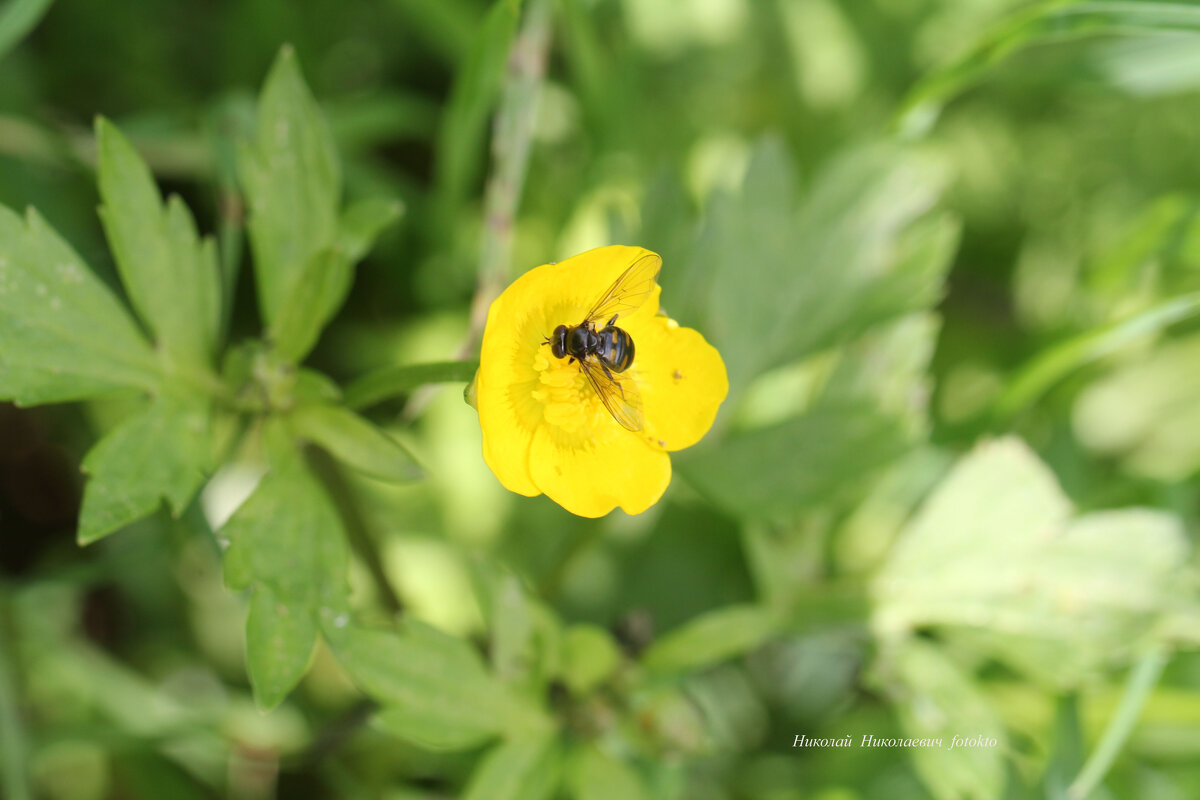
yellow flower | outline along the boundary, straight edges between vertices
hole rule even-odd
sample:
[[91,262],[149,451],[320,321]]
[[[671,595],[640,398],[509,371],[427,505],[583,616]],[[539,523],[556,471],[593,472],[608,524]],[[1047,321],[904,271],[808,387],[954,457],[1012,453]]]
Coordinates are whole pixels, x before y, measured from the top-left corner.
[[587,517],[601,517],[617,506],[634,515],[646,510],[662,496],[672,476],[668,453],[693,445],[708,431],[728,390],[725,366],[718,352],[697,332],[658,314],[660,286],[655,285],[636,310],[621,313],[616,325],[630,335],[636,347],[633,362],[623,375],[641,393],[644,421],[641,431],[624,428],[607,410],[577,364],[555,356],[546,341],[559,325],[577,326],[618,278],[642,256],[659,257],[640,247],[607,246],[531,270],[507,288],[491,306],[483,338],[475,390],[486,462],[507,489],[526,496],[546,495],[572,513]]

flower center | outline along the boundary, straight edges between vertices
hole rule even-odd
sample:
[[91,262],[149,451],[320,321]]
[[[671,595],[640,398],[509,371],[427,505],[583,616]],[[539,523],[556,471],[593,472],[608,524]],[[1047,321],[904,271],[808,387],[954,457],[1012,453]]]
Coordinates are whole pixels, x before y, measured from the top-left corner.
[[538,383],[532,394],[533,399],[542,404],[544,420],[567,433],[578,433],[590,431],[597,423],[599,414],[607,413],[577,363],[568,363],[568,359],[556,359],[543,348],[535,357],[533,366],[538,375]]

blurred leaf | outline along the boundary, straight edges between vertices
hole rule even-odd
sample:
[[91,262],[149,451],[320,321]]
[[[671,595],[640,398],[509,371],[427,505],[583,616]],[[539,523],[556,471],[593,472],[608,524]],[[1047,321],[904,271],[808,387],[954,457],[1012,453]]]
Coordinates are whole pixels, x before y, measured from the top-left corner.
[[[369,198],[355,203],[345,210],[340,221],[337,243],[338,247],[346,259],[353,263],[363,258],[372,248],[377,237],[383,230],[397,221],[404,211],[404,204],[397,199]],[[337,303],[332,304],[335,311],[341,304],[340,298]]]
[[152,392],[158,384],[158,364],[154,354],[118,300],[90,271],[80,258],[32,208],[24,221],[9,209],[0,207],[0,397],[15,399],[18,403],[34,404],[78,399],[126,385]]
[[993,407],[993,417],[996,422],[1003,422],[1030,406],[1055,384],[1077,369],[1100,359],[1139,339],[1153,335],[1180,321],[1200,313],[1200,292],[1168,300],[1131,317],[1071,338],[1040,352],[1020,369]]
[[1071,506],[1047,468],[1017,439],[988,442],[963,458],[929,498],[905,530],[875,582],[874,628],[885,638],[919,628],[939,626],[959,644],[1006,663],[1035,680],[1059,687],[1072,687],[1107,663],[1128,657],[1133,649],[1159,636],[1155,626],[1177,608],[1196,606],[1195,596],[1187,590],[1181,572],[1187,545],[1179,521],[1168,514],[1142,509],[1104,511],[1071,520]]
[[331,248],[322,250],[311,257],[285,294],[285,301],[278,310],[268,329],[267,337],[274,345],[280,359],[293,363],[301,362],[315,344],[320,333],[336,309],[330,307],[333,302],[340,306],[352,282],[354,266],[338,250]]
[[239,174],[249,207],[249,228],[257,278],[260,310],[265,324],[273,324],[304,272],[321,251],[333,244],[338,234],[341,173],[333,139],[318,106],[306,86],[293,49],[286,45],[280,52],[266,80],[258,103],[256,138],[239,151]]
[[221,287],[214,243],[208,239],[201,241],[189,210],[177,196],[172,196],[164,208],[156,184],[144,161],[117,128],[101,117],[96,124],[98,155],[98,182],[103,204],[100,214],[123,283],[136,310],[169,355],[186,364],[207,365],[212,358],[221,317]]
[[1137,724],[1147,700],[1157,684],[1168,661],[1168,654],[1162,647],[1153,647],[1142,656],[1131,670],[1118,706],[1095,749],[1076,778],[1068,788],[1067,796],[1073,800],[1090,797],[1111,767]]
[[412,481],[420,478],[423,473],[411,453],[386,433],[358,415],[338,405],[299,405],[289,416],[290,425],[297,435],[322,447],[342,462],[368,475],[390,481]]
[[34,29],[52,4],[54,0],[9,0],[0,10],[0,59]]
[[298,453],[278,458],[251,495],[219,533],[230,542],[225,555],[225,581],[233,590],[255,589],[247,625],[247,664],[256,699],[261,708],[273,708],[293,689],[308,668],[322,618],[344,619],[347,590],[346,575],[348,556],[340,519],[323,489],[308,472]]
[[620,649],[610,634],[602,628],[590,625],[571,625],[564,633],[562,645],[562,679],[569,689],[578,694],[587,693],[608,679],[619,666],[621,658]]
[[977,39],[946,65],[926,76],[910,91],[897,116],[897,128],[910,135],[923,135],[930,129],[945,105],[965,89],[982,79],[989,69],[1019,49],[1046,43],[1106,34],[1155,31],[1200,32],[1200,8],[1190,3],[1168,2],[1125,2],[1109,0],[1043,0],[998,22],[980,34]]
[[444,224],[451,224],[473,181],[477,179],[481,167],[489,113],[499,94],[521,11],[521,0],[496,0],[465,53],[465,58],[458,68],[448,104],[443,114],[436,150],[435,177],[437,204]]
[[562,768],[561,758],[556,741],[552,738],[543,736],[505,742],[491,750],[482,760],[473,772],[463,795],[463,800],[548,800],[557,789]]
[[522,703],[485,670],[482,661],[465,641],[441,632],[411,618],[400,623],[397,630],[371,630],[350,626],[326,626],[326,635],[339,661],[358,686],[383,706],[377,720],[387,732],[427,748],[453,750],[467,749],[508,731],[527,733],[545,724],[539,711]]
[[[1005,784],[1004,757],[1007,746],[1005,730],[991,705],[970,678],[932,646],[916,639],[907,639],[883,654],[885,668],[898,684],[889,687],[905,736],[918,739],[938,739],[938,744],[908,748],[924,783],[937,800],[992,800],[1002,796]],[[952,745],[954,737],[984,737],[996,743],[977,746]]]
[[85,487],[77,535],[80,544],[88,544],[154,512],[165,497],[175,517],[179,516],[191,501],[211,467],[210,423],[209,410],[203,400],[176,400],[164,397],[156,399],[151,405],[107,434],[84,458],[82,467],[91,477]]
[[[795,361],[851,337],[880,321],[929,306],[936,300],[957,239],[957,225],[948,218],[926,223],[907,237],[904,231],[934,205],[945,181],[942,171],[926,158],[894,148],[859,149],[840,157],[818,175],[799,209],[795,211],[794,166],[779,142],[767,139],[755,149],[739,196],[714,196],[696,252],[697,279],[706,293],[698,300],[708,312],[705,332],[720,350],[730,370],[730,386],[739,387],[767,368]],[[747,280],[747,264],[754,270],[754,280]]]
[[411,364],[396,366],[387,366],[366,374],[349,385],[345,392],[345,403],[349,408],[360,410],[385,400],[403,395],[425,384],[449,382],[472,382],[479,366],[477,361],[452,361],[421,364]]
[[434,4],[421,0],[392,0],[391,4],[403,14],[411,27],[444,56],[451,59],[456,59],[469,49],[473,42],[472,36],[478,25],[478,13],[475,4],[465,0],[440,0]]
[[286,298],[269,327],[268,338],[275,343],[280,359],[294,363],[302,361],[315,344],[322,330],[342,306],[353,282],[353,267],[371,248],[377,235],[398,218],[402,210],[402,203],[377,198],[359,202],[348,209],[340,222],[336,243],[314,254],[286,292]]
[[594,745],[581,745],[574,749],[567,761],[564,773],[564,781],[572,797],[578,800],[643,800],[649,796],[644,782],[634,769],[618,759],[612,757]]
[[773,517],[826,502],[837,493],[862,484],[862,476],[883,467],[905,451],[908,441],[899,421],[886,417],[866,404],[837,407],[822,407],[780,424],[729,435],[718,443],[702,444],[677,459],[677,468],[701,493],[726,510],[741,518]]
[[655,672],[677,672],[695,670],[738,656],[757,646],[779,630],[782,622],[777,613],[770,609],[758,606],[732,606],[702,614],[655,642],[644,654],[642,661],[646,669]]

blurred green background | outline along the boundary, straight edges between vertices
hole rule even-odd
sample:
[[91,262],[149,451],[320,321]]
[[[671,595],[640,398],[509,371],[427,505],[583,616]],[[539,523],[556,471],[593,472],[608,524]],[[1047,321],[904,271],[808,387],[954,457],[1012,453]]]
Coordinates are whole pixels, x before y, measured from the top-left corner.
[[[0,204],[36,208],[112,288],[120,286],[96,211],[94,116],[112,118],[148,162],[163,191],[178,193],[241,271],[232,299],[231,343],[259,335],[234,153],[253,129],[255,95],[282,44],[291,43],[339,148],[347,198],[398,197],[406,211],[359,267],[348,300],[306,363],[343,383],[385,366],[468,356],[476,284],[609,243],[640,244],[664,256],[662,306],[720,348],[732,390],[708,441],[678,456],[669,494],[647,514],[579,520],[548,501],[507,494],[482,463],[478,419],[455,385],[388,399],[369,415],[421,455],[429,477],[409,486],[350,476],[359,547],[349,569],[355,615],[386,624],[397,609],[465,640],[554,720],[556,746],[507,784],[481,746],[450,753],[404,741],[369,721],[374,707],[322,643],[301,686],[269,714],[255,708],[244,664],[246,597],[225,589],[216,529],[258,479],[252,466],[227,463],[179,520],[164,511],[86,549],[75,545],[83,453],[131,409],[130,397],[25,409],[0,403],[0,736],[4,797],[99,798],[652,798],[766,800],[885,798],[1200,798],[1200,626],[1194,546],[1200,515],[1200,157],[1200,7],[1191,3],[837,0],[445,0],[57,3],[10,0],[0,6]],[[516,141],[531,148],[512,233],[488,226],[487,177],[514,161],[512,138],[493,149],[493,119],[529,119]],[[860,736],[994,736],[997,745],[968,751],[857,747]],[[792,748],[795,735],[854,738],[851,748]],[[521,79],[521,35],[546,70]]]

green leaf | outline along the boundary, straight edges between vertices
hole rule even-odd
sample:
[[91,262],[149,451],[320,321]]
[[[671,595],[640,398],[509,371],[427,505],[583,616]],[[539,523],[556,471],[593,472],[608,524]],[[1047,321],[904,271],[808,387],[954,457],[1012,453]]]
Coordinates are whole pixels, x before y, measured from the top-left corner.
[[225,580],[232,589],[255,588],[247,625],[247,664],[256,700],[262,708],[271,708],[283,700],[307,670],[322,619],[345,621],[348,555],[340,521],[328,496],[307,470],[298,452],[277,459],[253,493],[219,532],[230,543],[225,554]]
[[678,470],[707,498],[737,516],[747,518],[770,518],[824,503],[849,486],[860,486],[862,476],[885,466],[907,450],[908,440],[901,422],[883,415],[869,404],[857,404],[838,407],[820,407],[783,423],[731,435],[718,442],[702,444],[675,459]]
[[463,800],[548,800],[558,787],[562,766],[558,745],[551,737],[531,737],[503,743],[492,750],[484,757],[473,773],[463,795]]
[[221,316],[221,288],[215,246],[211,239],[200,240],[191,214],[180,198],[173,195],[164,207],[149,169],[125,137],[108,121],[100,117],[96,124],[98,151],[98,180],[102,200],[101,217],[123,283],[136,311],[169,355],[189,364],[208,364],[212,358]]
[[159,398],[145,409],[110,432],[85,456],[82,467],[91,477],[85,487],[77,536],[79,544],[88,544],[154,512],[165,497],[174,515],[179,516],[188,505],[203,482],[211,461],[210,432],[210,411],[203,402]]
[[258,104],[255,140],[239,152],[239,175],[249,206],[248,224],[253,253],[262,318],[269,326],[284,307],[296,283],[317,254],[333,245],[340,229],[338,212],[341,190],[341,172],[332,136],[317,105],[304,82],[292,47],[283,47],[266,80]]
[[[717,195],[712,201],[695,255],[695,287],[682,301],[700,307],[705,332],[722,354],[729,369],[731,386],[738,389],[765,369],[789,363],[854,336],[882,320],[927,307],[936,300],[958,234],[953,220],[929,223],[909,235],[905,233],[935,205],[945,181],[944,171],[927,158],[893,147],[862,148],[846,153],[820,173],[797,209],[792,161],[778,141],[767,139],[754,150],[739,196]],[[747,280],[746,265],[753,265],[753,280]]]
[[412,619],[401,622],[397,630],[371,630],[350,626],[325,625],[326,635],[337,658],[360,689],[383,706],[377,720],[386,731],[427,748],[453,750],[470,748],[510,730],[527,732],[545,726],[540,712],[524,705],[485,670],[481,657],[465,642]]
[[53,3],[53,0],[10,0],[0,11],[0,58],[34,29]]
[[1167,2],[1125,2],[1105,0],[1044,0],[1006,17],[984,31],[954,59],[921,80],[909,93],[897,115],[897,128],[910,135],[921,135],[929,131],[945,105],[967,88],[982,79],[990,69],[1018,50],[1036,45],[1089,36],[1136,32],[1200,32],[1200,9],[1189,3]]
[[1134,342],[1157,334],[1176,323],[1200,313],[1200,293],[1192,293],[1165,301],[1130,317],[1070,338],[1041,351],[1021,367],[993,406],[992,413],[995,422],[1000,423],[1028,408],[1057,383],[1076,370],[1101,359]]
[[120,387],[133,387],[153,392],[158,384],[158,363],[151,349],[124,308],[75,253],[32,208],[24,221],[9,209],[0,206],[0,397],[27,404],[75,400]]
[[633,768],[594,746],[584,745],[575,749],[569,758],[565,769],[564,782],[574,800],[643,800],[648,794],[644,781]]
[[286,293],[286,300],[278,310],[268,329],[267,338],[274,344],[278,357],[283,361],[297,363],[305,357],[316,343],[319,335],[335,311],[330,305],[335,300],[340,305],[352,282],[353,266],[336,248],[329,248],[316,253],[303,268]]
[[[922,780],[937,800],[991,800],[1002,796],[1005,782],[1004,756],[1008,746],[1005,731],[995,711],[974,682],[935,648],[918,640],[908,639],[886,654],[883,661],[887,675],[897,683],[884,684],[892,695],[904,735],[911,738],[941,740],[930,746],[916,746],[908,748]],[[983,742],[977,746],[953,746],[955,737],[981,737]]]
[[325,405],[302,405],[293,410],[289,417],[290,425],[297,435],[322,447],[339,460],[364,473],[381,479],[395,481],[411,481],[421,478],[422,470],[410,452],[383,431],[366,420],[341,406]]
[[590,691],[611,677],[620,664],[621,656],[620,649],[609,633],[602,628],[591,625],[572,625],[565,631],[562,643],[562,681],[575,693],[582,694]]
[[[385,229],[396,222],[403,215],[404,206],[400,201],[380,198],[371,198],[357,202],[346,209],[341,219],[337,243],[341,251],[349,261],[356,262],[362,258],[371,250],[378,235]],[[340,302],[336,304],[340,308]]]
[[460,66],[442,122],[437,144],[435,167],[436,202],[443,225],[452,222],[471,184],[477,177],[481,168],[489,113],[500,91],[510,50],[520,16],[521,0],[496,0],[467,52],[465,63]]
[[884,639],[917,629],[935,627],[963,648],[1003,662],[1034,680],[1059,688],[1076,686],[1110,663],[1129,658],[1135,649],[1160,637],[1155,628],[1179,608],[1196,607],[1197,600],[1181,572],[1188,548],[1180,523],[1169,514],[1143,509],[1103,511],[1072,519],[1072,507],[1048,469],[1019,440],[1007,439],[982,444],[957,464],[902,533],[872,589],[876,605],[872,624]]
[[724,608],[702,614],[657,641],[643,656],[643,664],[649,670],[656,672],[678,672],[696,670],[742,654],[754,648],[780,629],[781,619],[773,610],[759,606],[745,605]]
[[354,264],[369,251],[379,231],[398,218],[402,207],[396,202],[369,199],[349,208],[341,224],[336,243],[313,256],[293,283],[282,306],[269,327],[268,338],[275,343],[280,359],[294,363],[302,361],[315,344],[321,331],[342,306],[352,284]]

